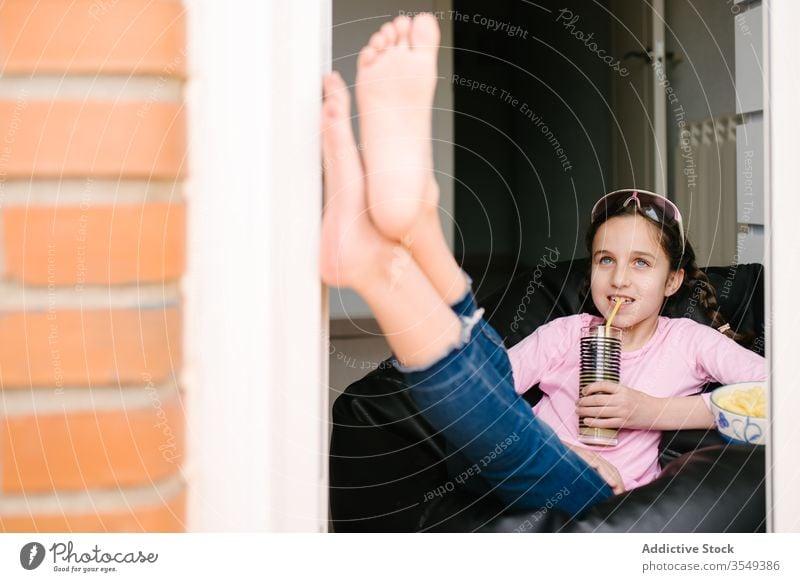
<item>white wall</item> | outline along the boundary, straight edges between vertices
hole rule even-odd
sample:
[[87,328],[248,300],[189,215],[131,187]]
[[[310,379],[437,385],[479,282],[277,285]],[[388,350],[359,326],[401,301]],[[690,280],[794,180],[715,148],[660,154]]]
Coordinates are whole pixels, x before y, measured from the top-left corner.
[[[746,113],[745,123],[738,126],[736,131],[737,155],[737,210],[723,203],[719,212],[726,213],[717,227],[733,222],[738,223],[736,236],[728,241],[716,236],[714,256],[733,256],[721,262],[712,258],[711,264],[764,262],[764,254],[763,129],[762,100],[763,77],[760,2],[738,3],[709,0],[671,0],[666,3],[666,16],[668,28],[667,49],[675,54],[676,60],[668,65],[669,79],[685,115],[686,124],[736,113]],[[672,115],[668,114],[670,168],[680,168],[682,162],[674,153],[678,145],[679,129]],[[697,192],[714,199],[703,201],[715,205],[727,195],[718,191],[704,192],[700,188]],[[719,183],[715,177],[699,175],[698,185]],[[674,171],[669,173],[670,191],[681,192],[681,186],[675,183]],[[710,249],[701,247],[697,257],[703,264]],[[712,163],[707,171],[713,171],[717,166]],[[703,228],[714,230],[714,223]]]
[[763,264],[765,253],[765,221],[764,170],[765,166],[763,96],[764,85],[763,14],[761,1],[737,4],[734,24],[736,57],[737,112],[743,113],[743,123],[737,129],[737,221],[741,223],[737,246],[739,263],[758,262]]
[[669,0],[665,3],[667,31],[667,50],[673,52],[683,62],[669,64],[668,71],[670,81],[684,108],[687,122],[700,121],[712,116],[733,113],[735,109],[735,80],[734,15],[728,2],[713,0]]

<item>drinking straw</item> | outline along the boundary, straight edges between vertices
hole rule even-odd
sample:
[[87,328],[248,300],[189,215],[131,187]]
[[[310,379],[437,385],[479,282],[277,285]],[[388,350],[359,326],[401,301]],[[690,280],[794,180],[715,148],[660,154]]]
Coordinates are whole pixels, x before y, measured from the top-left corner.
[[615,305],[605,325],[606,329],[610,328],[613,319],[624,301],[619,298],[615,298]]

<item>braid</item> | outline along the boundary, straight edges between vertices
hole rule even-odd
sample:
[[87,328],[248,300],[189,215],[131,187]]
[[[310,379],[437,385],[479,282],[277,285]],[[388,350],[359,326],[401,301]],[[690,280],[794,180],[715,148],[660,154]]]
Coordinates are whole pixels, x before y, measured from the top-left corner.
[[740,344],[751,340],[750,334],[742,334],[737,332],[729,326],[724,325],[728,322],[719,309],[716,291],[705,272],[698,268],[694,260],[693,252],[690,260],[685,267],[685,277],[682,287],[702,305],[713,329],[723,329],[722,333]]

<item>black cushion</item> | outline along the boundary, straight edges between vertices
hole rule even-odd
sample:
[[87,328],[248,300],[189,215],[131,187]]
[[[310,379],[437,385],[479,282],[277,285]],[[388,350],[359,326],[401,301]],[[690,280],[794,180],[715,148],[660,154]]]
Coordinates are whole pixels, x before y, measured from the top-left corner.
[[[764,448],[756,445],[739,446],[715,446],[699,449],[685,455],[668,466],[657,479],[647,485],[613,497],[595,505],[577,519],[564,512],[549,508],[528,512],[506,513],[500,503],[492,497],[477,501],[467,493],[460,491],[433,500],[420,523],[420,530],[438,532],[508,532],[531,533],[556,532],[650,532],[680,533],[687,532],[763,532],[765,528]],[[760,478],[742,478],[742,474],[760,476]]]

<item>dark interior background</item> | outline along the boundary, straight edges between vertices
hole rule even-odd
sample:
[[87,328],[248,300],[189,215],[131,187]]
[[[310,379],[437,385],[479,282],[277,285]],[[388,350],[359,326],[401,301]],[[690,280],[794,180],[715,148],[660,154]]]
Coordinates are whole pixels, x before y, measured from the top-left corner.
[[[581,2],[573,0],[541,0],[536,3],[550,12],[520,1],[489,3],[477,0],[453,0],[454,76],[455,133],[455,209],[456,227],[455,252],[464,269],[473,277],[479,299],[509,280],[509,274],[521,268],[531,267],[557,250],[560,260],[587,256],[583,240],[592,203],[607,190],[610,178],[611,68],[583,45],[557,18],[564,7],[581,16],[574,29],[594,34],[593,41],[610,52],[610,21],[607,2]],[[481,83],[495,89],[471,89],[460,84],[461,79]],[[483,19],[509,25],[493,31]],[[556,154],[556,144],[563,148],[567,163]],[[538,127],[532,113],[543,121]],[[552,135],[542,132],[545,124]]]

